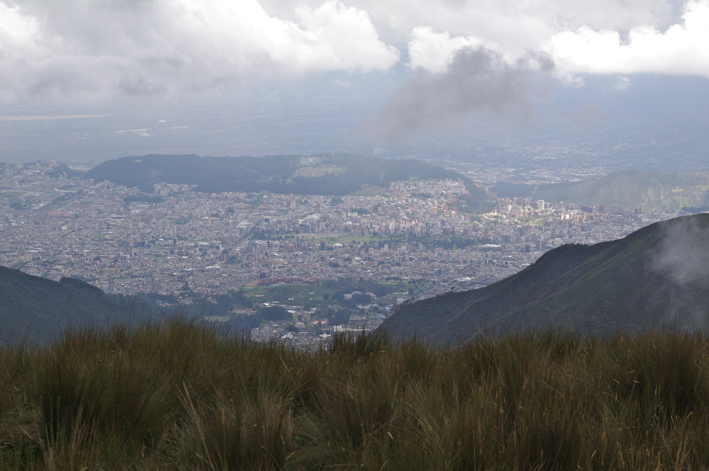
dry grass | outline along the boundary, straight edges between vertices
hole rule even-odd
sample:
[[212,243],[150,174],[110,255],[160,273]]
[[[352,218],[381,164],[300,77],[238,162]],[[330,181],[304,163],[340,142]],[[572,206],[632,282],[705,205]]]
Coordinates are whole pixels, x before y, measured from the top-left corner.
[[276,343],[260,344],[219,334],[205,324],[179,320],[161,324],[147,324],[135,330],[119,325],[105,331],[85,330],[69,332],[52,345],[38,350],[19,346],[0,350],[0,470],[144,469],[207,470],[365,469],[370,470],[668,470],[709,469],[709,340],[705,335],[670,332],[597,338],[549,332],[490,339],[448,350],[436,350],[415,339],[395,345],[382,335],[337,336],[329,347],[316,353],[298,352]]

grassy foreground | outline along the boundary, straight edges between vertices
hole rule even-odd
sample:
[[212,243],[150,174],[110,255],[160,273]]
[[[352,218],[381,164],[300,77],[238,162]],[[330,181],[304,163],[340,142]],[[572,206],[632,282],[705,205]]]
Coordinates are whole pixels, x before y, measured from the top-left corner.
[[44,469],[57,470],[190,469],[485,470],[709,469],[709,339],[704,335],[672,332],[585,339],[571,334],[541,333],[486,340],[449,350],[434,350],[415,340],[395,345],[380,336],[337,337],[329,348],[316,353],[299,352],[277,344],[257,344],[220,335],[207,326],[184,320],[132,329],[119,325],[103,333],[91,330],[70,332],[47,349],[8,348],[0,352],[0,469]]

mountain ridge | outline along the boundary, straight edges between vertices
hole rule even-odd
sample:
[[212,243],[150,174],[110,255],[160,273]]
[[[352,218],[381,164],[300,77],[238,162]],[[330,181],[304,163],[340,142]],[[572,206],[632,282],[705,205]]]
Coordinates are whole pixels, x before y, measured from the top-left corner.
[[682,256],[675,251],[671,240],[676,235],[680,244],[685,244],[690,253],[692,242],[701,249],[686,266],[705,263],[709,252],[709,213],[665,221],[645,227],[619,240],[600,243],[592,246],[566,245],[548,252],[521,272],[483,288],[459,293],[450,293],[401,307],[380,326],[396,338],[414,333],[436,343],[453,344],[475,336],[509,331],[550,328],[574,329],[583,332],[613,332],[618,330],[652,328],[672,324],[682,328],[706,328],[709,323],[709,268],[697,268],[697,274],[689,281],[678,278]]

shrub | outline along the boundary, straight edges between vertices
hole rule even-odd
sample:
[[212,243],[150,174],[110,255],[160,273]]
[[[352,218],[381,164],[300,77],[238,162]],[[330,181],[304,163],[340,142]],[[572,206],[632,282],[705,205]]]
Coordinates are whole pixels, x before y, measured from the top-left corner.
[[487,338],[451,349],[436,348],[415,338],[395,343],[382,333],[337,333],[330,344],[311,354],[276,342],[261,344],[220,332],[201,322],[179,319],[163,323],[72,331],[45,348],[8,347],[0,352],[0,469],[240,469],[545,470],[578,469],[709,469],[709,340],[706,335],[670,332],[590,338],[563,332],[530,333]]

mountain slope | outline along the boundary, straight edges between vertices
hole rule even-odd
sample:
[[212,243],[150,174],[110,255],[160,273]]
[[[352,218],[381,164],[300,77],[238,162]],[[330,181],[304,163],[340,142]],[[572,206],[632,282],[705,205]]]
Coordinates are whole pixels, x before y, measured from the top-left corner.
[[566,245],[547,253],[526,269],[508,278],[478,290],[447,294],[401,307],[381,326],[394,336],[403,336],[414,333],[438,343],[453,343],[467,339],[477,334],[551,327],[570,328],[585,332],[646,328],[672,324],[680,328],[704,328],[709,325],[709,214],[700,214],[657,223],[637,231],[623,239],[589,246],[579,245]]
[[201,157],[194,155],[149,155],[138,157],[128,157],[107,161],[88,171],[84,176],[98,182],[106,180],[131,187],[137,187],[147,193],[153,193],[153,185],[160,182],[196,185],[199,192],[256,192],[267,191],[284,194],[343,195],[354,193],[371,186],[387,188],[391,182],[413,179],[431,180],[450,179],[464,181],[476,204],[488,198],[487,192],[467,178],[457,173],[418,160],[397,160],[347,154],[335,154],[306,157],[297,155],[256,157]]
[[703,206],[709,203],[709,174],[679,174],[644,172],[632,170],[622,170],[600,177],[590,178],[561,188],[538,191],[534,194],[534,198],[549,201],[568,201],[583,204],[621,205],[632,209],[639,208],[646,210],[676,210],[684,207]]
[[112,321],[127,321],[144,319],[148,313],[143,306],[138,307],[120,304],[110,299],[99,289],[79,280],[71,279],[63,279],[59,282],[26,274],[21,271],[0,266],[0,345],[13,343],[26,338],[31,341],[45,341],[57,333],[61,333],[66,326],[73,325],[79,326],[92,325],[100,327]]
[[498,183],[489,189],[499,197],[530,197],[535,200],[562,201],[583,204],[604,204],[607,211],[611,205],[620,205],[629,209],[641,208],[646,211],[657,210],[677,210],[683,207],[700,207],[709,205],[709,173],[681,174],[621,170],[602,176],[593,177],[574,183],[535,185],[528,184]]

